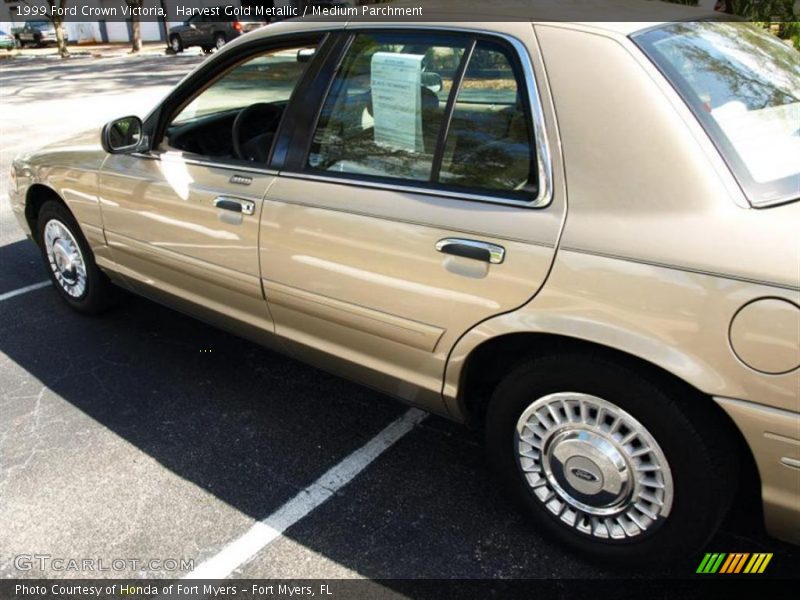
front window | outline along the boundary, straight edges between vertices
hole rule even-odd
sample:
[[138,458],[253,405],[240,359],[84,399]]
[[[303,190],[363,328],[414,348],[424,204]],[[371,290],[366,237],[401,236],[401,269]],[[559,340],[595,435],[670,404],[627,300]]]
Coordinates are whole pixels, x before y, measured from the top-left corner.
[[279,124],[293,92],[309,63],[308,57],[316,51],[314,47],[303,44],[268,51],[247,59],[224,73],[189,99],[171,120],[166,131],[166,150],[175,149],[216,159],[231,159],[266,163]]
[[635,40],[675,86],[717,145],[752,203],[761,206],[800,198],[800,53],[769,34],[748,23],[705,21],[670,24],[635,36]]

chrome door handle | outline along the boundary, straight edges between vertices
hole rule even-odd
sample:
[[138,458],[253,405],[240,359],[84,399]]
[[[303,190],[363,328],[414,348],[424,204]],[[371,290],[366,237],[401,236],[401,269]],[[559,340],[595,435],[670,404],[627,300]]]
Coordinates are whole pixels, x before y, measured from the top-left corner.
[[503,262],[505,257],[505,248],[495,244],[480,241],[456,238],[445,238],[437,242],[435,246],[436,250],[440,252],[472,259],[479,260],[493,264],[499,264]]
[[253,215],[255,211],[255,204],[253,201],[223,196],[219,196],[214,201],[214,206],[221,209],[241,213],[245,215]]

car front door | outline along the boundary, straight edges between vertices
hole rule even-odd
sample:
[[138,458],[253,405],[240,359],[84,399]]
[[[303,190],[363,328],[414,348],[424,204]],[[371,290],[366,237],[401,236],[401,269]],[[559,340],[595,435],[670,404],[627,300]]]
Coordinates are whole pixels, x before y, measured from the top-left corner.
[[277,332],[299,356],[434,411],[442,412],[441,387],[448,354],[461,335],[481,321],[525,304],[543,284],[552,262],[565,211],[563,192],[555,187],[547,136],[528,49],[536,46],[530,26],[507,24],[508,34],[495,36],[429,30],[422,32],[365,30],[354,33],[341,62],[331,62],[336,73],[315,119],[313,113],[306,128],[298,126],[280,175],[268,190],[262,216],[260,249],[263,284]]
[[153,137],[155,146],[149,153],[109,156],[103,167],[99,184],[102,214],[107,242],[118,268],[143,293],[167,300],[181,299],[212,319],[220,315],[242,325],[241,333],[249,333],[253,326],[271,332],[272,324],[261,288],[258,249],[259,225],[263,196],[275,177],[265,164],[276,132],[296,84],[300,81],[307,65],[296,57],[310,42],[288,40],[268,49],[248,49],[219,66],[202,70],[163,105]]

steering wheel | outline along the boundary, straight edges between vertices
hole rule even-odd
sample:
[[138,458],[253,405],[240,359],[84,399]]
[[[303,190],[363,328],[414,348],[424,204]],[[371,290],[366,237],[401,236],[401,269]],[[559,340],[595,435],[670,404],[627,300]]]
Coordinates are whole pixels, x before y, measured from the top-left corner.
[[277,129],[277,125],[283,113],[283,109],[273,104],[263,103],[256,103],[246,107],[239,112],[234,121],[232,128],[232,143],[234,156],[242,160],[258,162],[266,162],[273,139]]

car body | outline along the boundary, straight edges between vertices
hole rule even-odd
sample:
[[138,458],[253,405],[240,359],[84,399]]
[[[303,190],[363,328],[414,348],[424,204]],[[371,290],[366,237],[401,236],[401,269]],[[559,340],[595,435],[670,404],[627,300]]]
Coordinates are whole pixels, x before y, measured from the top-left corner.
[[[16,34],[19,45],[23,47],[27,45],[43,46],[57,43],[56,30],[54,24],[50,21],[35,21],[26,21],[24,25]],[[64,35],[65,42],[68,41],[68,36],[65,30]]]
[[[701,547],[719,524],[735,494],[738,476],[754,460],[768,531],[785,540],[800,542],[798,395],[800,304],[796,140],[784,130],[799,107],[793,91],[797,55],[749,25],[714,21],[676,22],[699,14],[685,7],[665,7],[663,23],[570,23],[556,1],[531,14],[528,3],[508,8],[529,21],[441,20],[425,24],[285,21],[235,41],[192,73],[143,121],[126,117],[96,131],[15,160],[11,204],[21,226],[37,240],[65,299],[78,310],[98,309],[104,279],[173,307],[452,420],[484,427],[492,465],[532,517],[548,532],[580,551],[617,560],[634,561],[682,556]],[[720,38],[733,45],[725,65],[760,83],[751,90],[780,100],[745,106],[736,89],[684,55],[718,56]],[[731,137],[728,120],[747,125],[758,149]],[[756,136],[748,119],[771,121],[775,139]],[[770,66],[765,71],[737,58],[758,50]],[[246,87],[272,68],[274,74],[267,90]]]
[[17,43],[15,37],[11,35],[4,31],[0,30],[0,49],[12,50],[16,47]]
[[180,52],[189,47],[200,47],[207,52],[214,48],[219,49],[228,42],[243,34],[265,25],[266,21],[254,19],[242,20],[235,16],[227,16],[223,14],[205,14],[197,13],[181,24],[170,28],[168,35],[168,43],[171,50],[176,53]]

